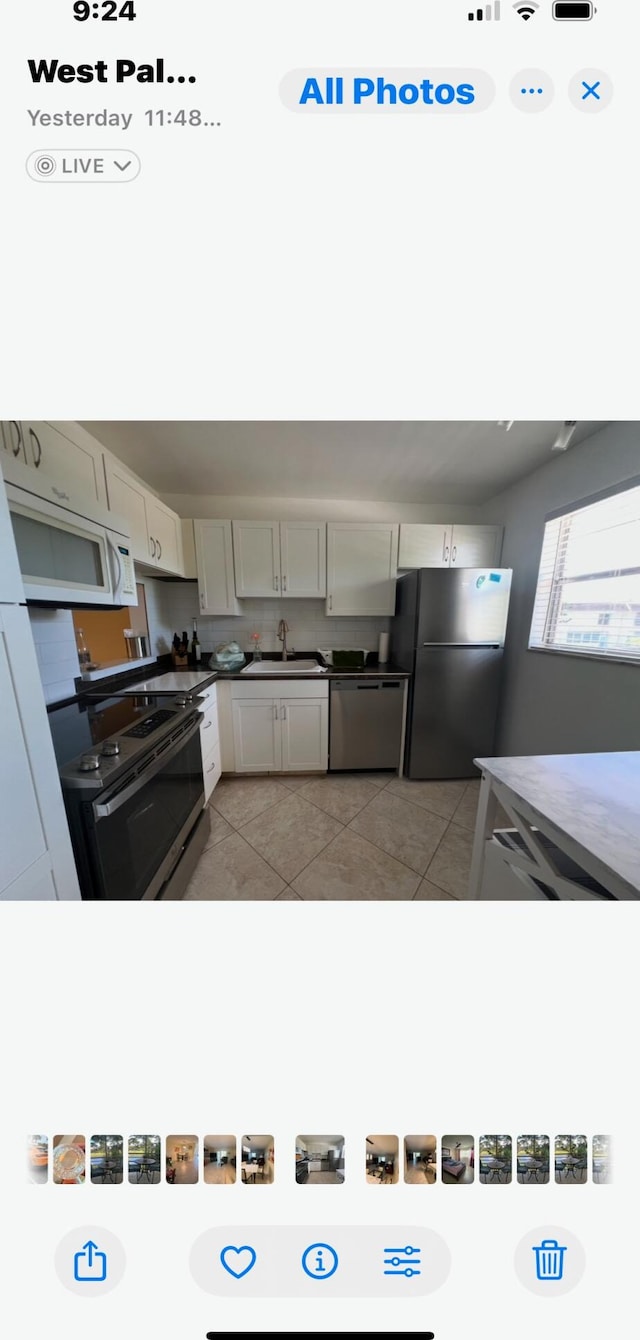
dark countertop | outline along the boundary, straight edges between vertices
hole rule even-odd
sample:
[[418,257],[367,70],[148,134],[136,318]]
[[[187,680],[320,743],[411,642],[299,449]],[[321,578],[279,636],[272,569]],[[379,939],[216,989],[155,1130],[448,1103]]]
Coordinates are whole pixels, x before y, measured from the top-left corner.
[[[167,674],[176,676],[192,674],[196,671],[203,676],[203,688],[217,680],[265,680],[265,674],[252,675],[249,671],[243,675],[242,670],[226,671],[207,668],[212,652],[205,652],[197,666],[193,664],[183,667],[174,667],[169,655],[159,656],[156,662],[122,671],[112,677],[88,683],[80,678],[76,680],[76,694],[58,702],[48,704],[48,711],[82,698],[87,694],[116,694],[124,690],[128,691],[131,685]],[[362,670],[336,670],[329,667],[325,675],[317,676],[302,673],[298,678],[311,679],[372,678],[411,679],[411,672],[399,669],[390,662],[383,665],[369,664]],[[288,660],[288,664],[300,660],[319,660],[314,652],[300,652]],[[283,681],[297,677],[289,672],[282,674],[275,672],[267,677],[269,681]],[[267,653],[263,657],[263,661],[273,662],[275,666],[281,659],[280,655]],[[155,687],[153,692],[156,696],[163,693],[162,688]],[[176,688],[172,687],[167,693],[175,694]]]
[[[303,673],[297,677],[317,681],[348,678],[405,679],[411,678],[411,672],[399,669],[389,662],[382,666],[370,664],[361,670],[339,670],[329,667],[325,674]],[[253,675],[245,668],[233,671],[218,671],[218,679],[223,680],[265,680],[264,671]],[[269,681],[297,678],[289,671],[279,675],[274,668],[274,673],[267,676]],[[311,654],[300,653],[286,662],[290,665],[298,659],[303,660],[317,659]],[[282,659],[278,657],[263,656],[263,661],[273,661],[274,667]]]

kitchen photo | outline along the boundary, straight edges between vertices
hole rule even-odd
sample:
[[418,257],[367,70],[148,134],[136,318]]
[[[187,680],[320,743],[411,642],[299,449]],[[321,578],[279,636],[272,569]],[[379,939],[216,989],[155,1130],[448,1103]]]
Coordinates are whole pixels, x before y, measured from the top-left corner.
[[314,1135],[304,1134],[296,1137],[295,1152],[295,1178],[298,1185],[339,1185],[344,1183],[345,1174],[344,1147],[344,1137],[340,1135]]
[[0,899],[63,901],[617,901],[640,896],[640,425],[634,422],[540,421],[15,421],[0,422],[0,652],[1,736]]

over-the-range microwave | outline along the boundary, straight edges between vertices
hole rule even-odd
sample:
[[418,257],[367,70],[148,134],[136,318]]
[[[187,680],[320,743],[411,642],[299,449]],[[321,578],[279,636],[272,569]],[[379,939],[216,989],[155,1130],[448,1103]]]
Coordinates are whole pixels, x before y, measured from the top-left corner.
[[137,604],[136,580],[127,523],[122,517],[109,511],[83,492],[51,478],[20,462],[11,460],[2,463],[8,503],[27,602],[65,607],[119,607]]

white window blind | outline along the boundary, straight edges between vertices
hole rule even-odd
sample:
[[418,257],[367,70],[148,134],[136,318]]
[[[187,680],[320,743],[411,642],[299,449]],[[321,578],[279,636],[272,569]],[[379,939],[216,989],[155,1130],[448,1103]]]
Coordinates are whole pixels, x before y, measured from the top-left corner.
[[550,519],[546,521],[529,642],[529,647],[557,650],[606,658],[640,660],[640,485],[635,485]]

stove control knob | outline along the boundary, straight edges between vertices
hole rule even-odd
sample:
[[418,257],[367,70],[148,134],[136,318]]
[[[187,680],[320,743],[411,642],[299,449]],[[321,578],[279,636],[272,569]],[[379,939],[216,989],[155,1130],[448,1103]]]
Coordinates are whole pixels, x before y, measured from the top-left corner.
[[100,767],[100,759],[98,755],[92,754],[86,754],[80,759],[79,770],[82,772],[90,772],[98,770]]
[[176,697],[175,701],[177,706],[184,707],[189,705],[193,702],[193,698],[192,694],[188,693],[189,694],[181,694]]
[[120,745],[118,741],[107,741],[103,746],[101,752],[103,756],[110,757],[119,755],[120,751]]

